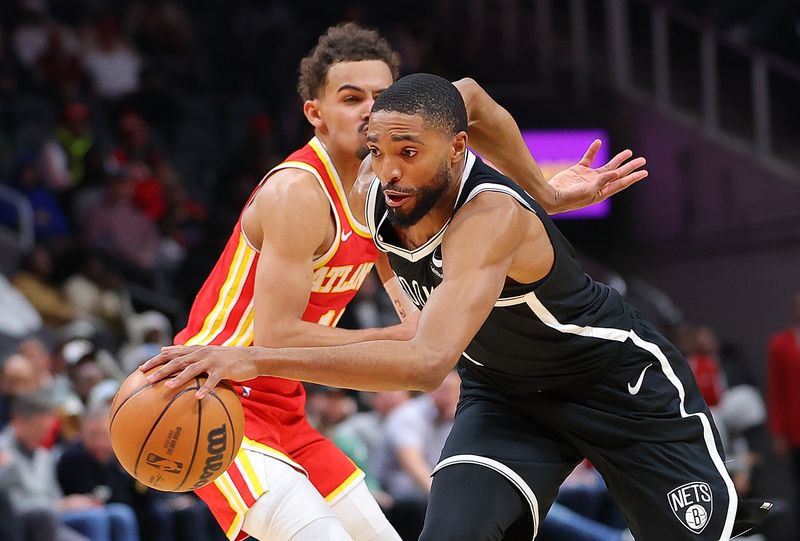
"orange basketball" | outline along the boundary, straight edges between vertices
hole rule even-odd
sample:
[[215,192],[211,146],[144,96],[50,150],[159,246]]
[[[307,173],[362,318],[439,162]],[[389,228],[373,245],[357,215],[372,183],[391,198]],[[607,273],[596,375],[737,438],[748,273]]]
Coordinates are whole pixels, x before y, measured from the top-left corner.
[[195,399],[195,392],[206,381],[204,376],[197,377],[182,388],[167,388],[164,380],[151,385],[145,381],[146,374],[136,370],[122,384],[111,404],[110,425],[112,444],[115,454],[126,471],[143,484],[162,491],[183,492],[199,488],[211,482],[226,470],[237,454],[243,437],[243,410],[236,392],[226,383],[218,386],[201,400]]

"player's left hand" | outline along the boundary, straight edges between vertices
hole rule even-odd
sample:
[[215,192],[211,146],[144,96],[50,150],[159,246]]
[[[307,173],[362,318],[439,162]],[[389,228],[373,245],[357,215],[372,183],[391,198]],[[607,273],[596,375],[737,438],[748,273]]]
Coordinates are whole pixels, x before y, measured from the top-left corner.
[[195,393],[196,398],[201,399],[223,380],[243,381],[251,379],[259,375],[253,357],[253,347],[190,346],[165,346],[159,354],[145,362],[139,368],[143,373],[160,366],[160,367],[147,377],[146,381],[151,384],[175,374],[178,374],[164,384],[169,387],[179,388],[200,374],[207,374],[206,382]]
[[647,163],[644,157],[638,157],[632,160],[633,152],[627,149],[619,153],[604,165],[594,169],[590,166],[603,143],[597,138],[591,144],[581,160],[576,164],[556,174],[547,181],[554,191],[554,203],[547,208],[548,213],[552,214],[585,207],[602,201],[648,176],[648,171],[641,168]]

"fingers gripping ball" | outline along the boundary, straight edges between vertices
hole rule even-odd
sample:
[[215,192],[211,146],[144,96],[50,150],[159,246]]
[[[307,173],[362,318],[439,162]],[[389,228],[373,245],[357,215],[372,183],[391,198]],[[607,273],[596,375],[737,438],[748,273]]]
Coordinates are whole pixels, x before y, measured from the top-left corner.
[[113,449],[122,466],[136,479],[147,486],[163,491],[182,492],[199,488],[211,482],[226,470],[237,454],[242,440],[244,419],[240,399],[230,385],[222,383],[199,401],[194,394],[205,381],[205,376],[196,377],[181,388],[170,388],[165,386],[166,379],[149,385],[145,380],[146,374],[136,370],[124,381],[111,404],[110,427]]

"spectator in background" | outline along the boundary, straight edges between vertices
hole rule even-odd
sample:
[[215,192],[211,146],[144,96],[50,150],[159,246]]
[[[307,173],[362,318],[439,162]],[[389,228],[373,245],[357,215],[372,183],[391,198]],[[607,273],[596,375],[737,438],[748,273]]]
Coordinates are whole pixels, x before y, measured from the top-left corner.
[[61,120],[53,135],[43,146],[41,160],[48,186],[57,191],[71,191],[96,182],[102,178],[102,161],[96,140],[89,122],[89,109],[85,104],[78,101],[71,101],[65,105],[61,115]]
[[409,400],[396,408],[389,414],[384,425],[385,435],[389,441],[387,467],[381,471],[380,481],[396,504],[403,509],[403,524],[399,524],[405,531],[397,530],[403,539],[416,539],[421,531],[432,481],[431,473],[438,462],[443,446],[452,426],[460,390],[460,379],[456,371],[450,371],[438,389]]
[[62,373],[57,373],[55,358],[50,350],[40,339],[30,338],[20,342],[18,352],[32,364],[37,378],[37,389],[42,389],[49,393],[58,420],[58,424],[45,442],[48,448],[58,440],[71,440],[77,433],[77,420],[83,409],[82,403],[72,390],[70,380]]
[[[22,519],[25,538],[52,541],[87,541],[87,539],[61,521],[62,516],[80,516],[81,512],[97,505],[93,501],[83,496],[63,498],[56,479],[53,452],[41,446],[41,440],[46,437],[54,420],[51,405],[46,394],[40,391],[17,396],[12,405],[11,423],[0,435],[0,488],[8,493],[15,511]],[[89,538],[93,541],[102,541],[98,538]]]
[[45,0],[25,0],[19,2],[18,21],[10,36],[12,48],[19,63],[27,69],[32,69],[38,60],[46,50],[49,42],[50,28],[56,24],[47,14],[47,4]]
[[152,282],[160,250],[160,236],[156,227],[135,205],[133,199],[134,182],[125,171],[120,171],[109,180],[104,199],[91,208],[85,225],[84,236],[89,247],[106,255],[116,263],[123,275],[137,282],[147,284]]
[[74,98],[80,94],[85,78],[80,58],[79,44],[73,32],[59,26],[51,25],[49,31],[47,47],[38,58],[36,64],[36,73],[42,84],[55,92],[56,98],[65,99]]
[[343,389],[321,385],[305,384],[307,393],[306,410],[310,423],[324,436],[330,438],[336,426],[355,413],[358,408],[354,398]]
[[16,397],[35,391],[41,388],[33,363],[24,356],[16,353],[4,359],[0,368],[0,427],[5,427],[11,418],[11,406]]
[[16,350],[19,341],[41,330],[43,324],[40,315],[19,289],[6,279],[5,275],[0,272],[0,352],[9,353]]
[[63,288],[66,296],[73,305],[80,317],[90,320],[96,328],[109,332],[118,337],[124,334],[126,319],[134,310],[122,276],[108,265],[104,258],[99,254],[91,251],[80,255],[81,266],[76,273],[67,278]]
[[[779,455],[791,462],[794,473],[795,494],[800,495],[800,290],[793,296],[793,318],[789,327],[772,335],[769,341],[767,354],[768,386],[767,398],[769,407],[770,425],[774,438],[775,448]],[[800,512],[795,510],[798,526],[796,531],[800,531]]]
[[[389,442],[385,432],[385,422],[389,414],[409,399],[409,391],[382,391],[374,393],[360,393],[371,409],[354,414],[339,424],[333,431],[332,440],[342,451],[349,456],[364,473],[367,486],[386,514],[389,520],[401,536],[406,529],[406,513],[410,512],[413,529],[417,527],[418,507],[412,504],[409,511],[402,505],[396,506],[394,500],[384,489],[378,479],[382,477],[381,472],[387,460]],[[413,530],[410,535],[414,535]]]
[[694,329],[691,352],[688,356],[688,361],[703,397],[709,407],[714,408],[719,404],[725,389],[725,380],[719,357],[719,342],[711,327],[702,326]]
[[24,259],[19,271],[14,275],[12,282],[25,296],[36,309],[48,327],[57,328],[69,323],[75,319],[77,315],[75,308],[69,301],[62,290],[53,283],[54,264],[51,251],[47,246],[39,244]]
[[118,99],[137,91],[139,87],[139,74],[141,67],[141,61],[137,53],[120,36],[117,20],[112,16],[104,16],[98,22],[95,27],[91,42],[84,53],[83,61],[86,70],[92,80],[95,93],[101,97],[109,99]]
[[[13,179],[10,186],[24,197],[31,206],[33,213],[34,234],[37,241],[62,241],[70,236],[71,232],[66,215],[61,206],[56,196],[46,185],[45,180],[42,176],[35,155],[29,152],[24,152],[18,156],[14,168]],[[20,220],[16,208],[4,202],[0,202],[0,222],[11,227],[18,228]]]
[[127,374],[132,372],[147,360],[157,354],[162,347],[171,343],[172,333],[170,321],[163,314],[153,311],[149,311],[130,316],[127,322],[129,341],[120,348],[119,357],[123,373]]

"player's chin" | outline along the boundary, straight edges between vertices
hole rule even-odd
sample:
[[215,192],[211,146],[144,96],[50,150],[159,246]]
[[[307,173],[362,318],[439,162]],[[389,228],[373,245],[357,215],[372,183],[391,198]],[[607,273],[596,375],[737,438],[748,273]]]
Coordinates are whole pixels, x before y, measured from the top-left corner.
[[356,155],[359,160],[363,160],[364,159],[368,156],[370,152],[368,147],[364,144],[364,145],[359,146],[356,151]]

